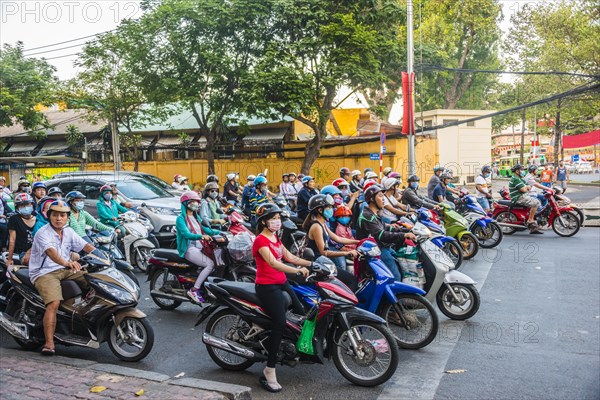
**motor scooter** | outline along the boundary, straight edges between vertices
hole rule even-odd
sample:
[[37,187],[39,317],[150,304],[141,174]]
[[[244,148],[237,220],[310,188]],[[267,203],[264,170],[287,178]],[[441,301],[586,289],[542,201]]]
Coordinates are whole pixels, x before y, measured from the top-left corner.
[[412,220],[405,217],[401,217],[400,222],[406,229],[412,229],[416,220],[428,227],[432,233],[431,241],[448,255],[453,262],[454,266],[452,269],[458,270],[461,267],[463,259],[463,250],[461,246],[455,238],[446,235],[446,230],[439,219],[434,218],[434,214],[425,208],[418,208]]
[[139,268],[142,272],[146,272],[148,265],[148,261],[156,247],[154,243],[149,240],[149,234],[153,229],[152,225],[148,219],[133,211],[129,211],[119,215],[120,226],[125,230],[125,235],[122,240],[123,248],[126,261]]
[[461,196],[457,204],[457,212],[461,214],[469,223],[469,229],[475,236],[478,240],[481,248],[493,248],[499,245],[503,238],[502,230],[496,221],[489,217],[473,195],[461,191]]
[[470,225],[466,218],[465,218],[453,209],[454,207],[442,201],[439,205],[440,209],[439,214],[446,230],[448,236],[456,238],[461,246],[463,251],[463,259],[467,260],[473,258],[478,253],[479,247],[479,242],[477,238],[469,229]]
[[96,248],[102,250],[107,254],[112,265],[118,270],[127,276],[139,286],[139,281],[133,272],[134,267],[126,261],[126,258],[120,249],[117,244],[118,237],[117,233],[113,231],[108,234],[99,233],[88,230],[87,235],[93,243]]

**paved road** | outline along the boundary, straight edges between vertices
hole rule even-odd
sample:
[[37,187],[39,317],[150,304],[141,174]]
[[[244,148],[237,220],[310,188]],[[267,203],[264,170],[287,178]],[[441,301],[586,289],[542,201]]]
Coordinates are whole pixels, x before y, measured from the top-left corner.
[[[525,233],[508,236],[497,250],[486,251],[464,265],[463,271],[479,282],[482,304],[479,313],[468,322],[456,323],[441,316],[441,326],[437,339],[425,349],[401,352],[401,363],[393,379],[381,387],[368,389],[353,386],[343,379],[331,362],[324,365],[302,365],[295,368],[281,367],[278,373],[288,398],[338,399],[459,398],[465,399],[496,398],[509,399],[526,398],[555,399],[572,398],[598,398],[600,366],[600,295],[599,290],[600,228],[583,228],[574,238],[560,238],[550,231],[535,238]],[[245,372],[234,373],[222,371],[212,363],[200,339],[202,325],[195,330],[192,325],[197,308],[187,304],[174,311],[161,311],[146,294],[148,285],[144,283],[141,307],[147,314],[155,329],[156,341],[153,351],[145,360],[133,365],[117,361],[105,344],[98,350],[59,347],[58,352],[62,355],[87,359],[103,363],[111,363],[158,372],[173,376],[183,372],[190,377],[234,383],[253,387],[253,398],[276,398],[258,388],[257,377],[263,367],[257,364]],[[16,344],[3,331],[0,335],[0,347],[16,348]],[[462,373],[448,374],[447,370],[466,370]]]

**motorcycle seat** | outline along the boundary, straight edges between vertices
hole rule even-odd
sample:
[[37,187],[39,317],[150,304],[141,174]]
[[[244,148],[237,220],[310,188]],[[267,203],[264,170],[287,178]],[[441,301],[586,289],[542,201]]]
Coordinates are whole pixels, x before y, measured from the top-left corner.
[[[61,287],[62,295],[65,300],[73,298],[78,296],[82,294],[82,290],[76,282],[72,280],[61,280]],[[29,277],[29,272],[28,268],[20,268],[15,274],[25,285],[37,291],[34,285],[31,281]]]
[[[218,282],[218,286],[226,290],[233,296],[238,297],[242,299],[247,300],[257,305],[261,305],[261,301],[256,294],[255,287],[255,283],[244,282],[226,281]],[[288,294],[284,292],[286,299],[287,304],[286,309],[291,303],[291,299]]]
[[509,200],[498,200],[497,203],[504,206],[510,206],[508,207],[512,206],[512,202]]
[[171,249],[156,249],[154,252],[153,256],[154,258],[163,259],[174,262],[183,263],[189,264],[189,262],[185,259],[179,256],[179,254],[177,250]]

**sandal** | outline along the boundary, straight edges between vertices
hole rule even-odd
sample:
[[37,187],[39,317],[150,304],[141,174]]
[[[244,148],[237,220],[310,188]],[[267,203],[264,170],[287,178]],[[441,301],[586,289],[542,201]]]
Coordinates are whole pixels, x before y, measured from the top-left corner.
[[259,378],[259,382],[261,386],[261,387],[269,392],[273,393],[277,393],[281,391],[282,389],[281,387],[277,388],[275,388],[272,386],[271,385],[264,376],[262,376]]
[[55,349],[54,349],[47,347],[43,347],[41,351],[41,354],[47,356],[53,356],[55,353]]

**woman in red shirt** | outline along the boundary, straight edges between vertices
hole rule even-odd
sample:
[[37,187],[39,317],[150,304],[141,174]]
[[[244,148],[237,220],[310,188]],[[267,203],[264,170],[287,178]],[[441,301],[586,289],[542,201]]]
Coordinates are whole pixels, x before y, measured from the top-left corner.
[[[281,227],[281,221],[280,217],[281,209],[275,204],[267,203],[259,206],[256,212],[257,222],[257,236],[254,242],[252,250],[257,265],[256,282],[256,293],[261,302],[263,308],[271,318],[272,322],[270,340],[267,345],[268,357],[267,367],[263,370],[264,376],[259,379],[261,386],[266,390],[272,392],[278,392],[283,389],[277,381],[275,369],[278,351],[286,323],[286,299],[284,292],[288,293],[291,298],[294,313],[301,315],[305,314],[304,309],[288,282],[285,273],[295,274],[300,271],[305,278],[310,273],[306,267],[310,267],[311,262],[295,256],[286,249],[276,234]],[[283,263],[282,259],[297,266],[293,267]]]

